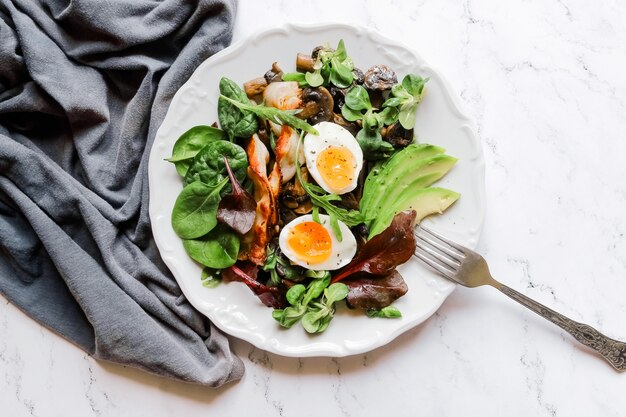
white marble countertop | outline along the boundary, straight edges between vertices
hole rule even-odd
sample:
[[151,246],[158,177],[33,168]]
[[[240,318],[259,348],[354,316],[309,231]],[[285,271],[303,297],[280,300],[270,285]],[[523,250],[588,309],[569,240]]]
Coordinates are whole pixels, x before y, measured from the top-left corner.
[[[444,2],[432,0],[268,2],[241,0],[235,33],[235,41],[259,29],[290,21],[338,21],[362,24],[409,44],[449,79],[477,121],[486,156],[487,215],[479,251],[485,255],[496,278],[578,321],[583,321],[616,338],[626,341],[626,76],[626,3],[549,0],[494,2],[487,0]],[[233,341],[235,352],[245,360],[246,374],[242,380],[218,390],[172,382],[121,366],[94,361],[72,345],[32,321],[0,297],[0,415],[5,416],[167,416],[172,415],[336,416],[422,415],[433,416],[618,416],[626,410],[626,374],[618,374],[562,331],[489,288],[471,290],[459,287],[432,318],[388,345],[369,353],[341,359],[321,358],[300,360],[270,355],[243,342]]]

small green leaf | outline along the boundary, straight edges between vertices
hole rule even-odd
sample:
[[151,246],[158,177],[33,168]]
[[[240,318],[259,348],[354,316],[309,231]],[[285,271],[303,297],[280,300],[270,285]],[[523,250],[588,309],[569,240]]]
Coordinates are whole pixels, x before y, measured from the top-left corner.
[[212,268],[204,267],[201,274],[201,280],[204,287],[210,288],[214,288],[218,286],[221,282],[220,270],[217,270]]
[[363,119],[363,114],[362,112],[357,110],[353,110],[346,105],[343,105],[341,109],[342,115],[346,120],[353,122],[359,120]]
[[315,205],[314,205],[312,209],[312,217],[313,221],[319,224],[321,224],[321,221],[319,215],[319,207]]
[[363,87],[359,85],[355,85],[346,93],[345,98],[345,103],[350,109],[355,110],[368,110],[372,109],[372,107],[367,90]]
[[394,123],[398,120],[399,114],[398,110],[393,107],[386,107],[381,112],[377,113],[377,117],[381,125],[390,125]]
[[366,310],[367,317],[390,318],[398,318],[402,317],[401,312],[394,306],[388,306],[379,310],[375,309],[370,309]]
[[391,107],[396,107],[404,103],[405,99],[398,97],[391,97],[384,102],[382,107],[384,108]]
[[320,86],[324,83],[324,79],[322,76],[320,71],[317,71],[313,72],[307,72],[305,75],[305,79],[308,84],[312,87],[316,87]]
[[339,39],[338,45],[333,55],[335,57],[340,61],[343,61],[348,58],[347,53],[343,39]]
[[325,288],[327,288],[330,283],[331,279],[330,274],[326,274],[323,278],[314,280],[307,286],[307,290],[302,301],[302,305],[306,306],[313,300],[319,297],[323,293]]
[[336,213],[332,212],[329,212],[329,217],[331,229],[333,233],[339,242],[342,242],[343,239],[341,230]]
[[340,88],[345,88],[349,87],[352,83],[354,76],[351,66],[346,65],[338,60],[337,58],[333,58],[331,61],[330,82],[336,86]]
[[416,109],[413,105],[403,110],[401,110],[398,116],[398,120],[404,129],[410,130],[410,129],[414,128],[415,124],[416,114]]
[[286,294],[286,298],[290,305],[297,305],[304,295],[306,288],[304,285],[300,284],[296,284],[289,289]]
[[[316,333],[320,332],[324,330],[328,327],[328,323],[325,323],[325,321],[332,319],[332,313],[325,308],[317,310],[312,310],[308,312],[302,317],[301,322],[305,330],[309,333]],[[330,315],[330,318],[327,317]]]
[[344,283],[338,282],[331,285],[324,290],[324,295],[326,299],[327,307],[334,303],[338,301],[342,300],[348,295],[349,289]]
[[292,73],[284,73],[282,76],[282,80],[285,81],[297,81],[301,87],[309,85],[308,84],[304,73],[296,72]]
[[414,97],[419,96],[422,94],[425,84],[428,80],[414,74],[408,74],[403,78],[402,83],[402,87],[405,89],[407,93]]

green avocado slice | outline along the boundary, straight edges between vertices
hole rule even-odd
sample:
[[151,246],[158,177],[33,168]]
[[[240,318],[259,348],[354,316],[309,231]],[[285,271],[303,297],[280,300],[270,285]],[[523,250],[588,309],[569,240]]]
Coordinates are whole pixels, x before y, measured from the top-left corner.
[[390,186],[393,178],[401,178],[409,171],[417,169],[420,160],[444,153],[445,149],[434,145],[426,144],[413,144],[408,146],[404,149],[394,154],[391,158],[381,165],[375,166],[369,174],[365,182],[363,195],[360,202],[360,208],[362,213],[367,216],[376,217],[377,212],[376,208]]
[[453,204],[461,195],[448,189],[432,187],[434,188],[424,188],[416,190],[412,192],[405,192],[399,199],[395,201],[391,210],[381,212],[370,227],[370,233],[368,239],[370,239],[381,232],[390,225],[394,215],[405,210],[415,210],[417,214],[416,221],[418,223],[424,218],[429,215],[437,213],[441,213]]

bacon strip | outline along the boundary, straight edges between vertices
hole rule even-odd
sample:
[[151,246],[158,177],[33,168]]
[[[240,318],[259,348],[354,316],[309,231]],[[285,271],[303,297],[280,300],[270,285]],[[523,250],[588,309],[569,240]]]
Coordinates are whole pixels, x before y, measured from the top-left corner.
[[249,141],[246,150],[249,162],[248,175],[254,186],[254,197],[257,204],[254,223],[252,229],[242,238],[239,259],[244,260],[249,260],[257,265],[264,265],[266,257],[266,246],[273,236],[274,227],[278,220],[278,206],[277,201],[280,184],[280,169],[276,163],[268,179],[267,168],[270,157],[269,152],[256,133]]

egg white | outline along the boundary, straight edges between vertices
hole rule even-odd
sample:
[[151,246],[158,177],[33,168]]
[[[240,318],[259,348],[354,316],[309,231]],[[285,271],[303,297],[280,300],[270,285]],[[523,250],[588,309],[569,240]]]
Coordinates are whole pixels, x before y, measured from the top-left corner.
[[[363,154],[360,146],[353,135],[348,130],[337,124],[329,122],[320,122],[313,127],[320,133],[316,135],[310,133],[305,136],[303,145],[307,169],[316,182],[327,192],[337,194],[344,194],[355,189],[357,185],[358,177],[363,165]],[[326,182],[317,167],[317,157],[329,146],[344,147],[353,155],[355,162],[354,174],[350,183],[345,187],[339,190],[333,190]]]
[[304,215],[293,220],[283,227],[279,236],[279,246],[283,254],[291,261],[296,264],[311,270],[336,270],[348,264],[356,254],[357,244],[355,237],[345,223],[338,221],[342,236],[341,243],[334,234],[330,225],[330,219],[328,215],[319,214],[320,223],[329,233],[331,240],[331,254],[329,258],[322,262],[316,263],[308,263],[299,259],[287,242],[289,231],[295,226],[301,223],[314,221],[312,215]]

